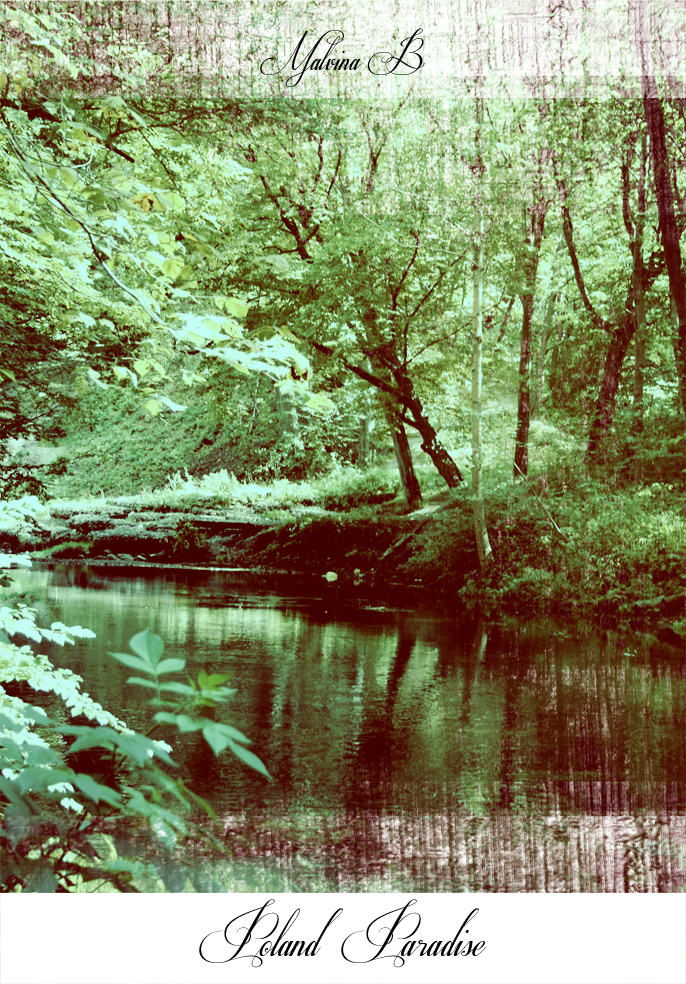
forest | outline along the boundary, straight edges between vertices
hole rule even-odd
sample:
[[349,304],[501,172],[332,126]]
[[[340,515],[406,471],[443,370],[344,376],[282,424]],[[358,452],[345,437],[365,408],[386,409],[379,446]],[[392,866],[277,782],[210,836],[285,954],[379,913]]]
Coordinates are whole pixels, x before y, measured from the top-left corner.
[[[686,277],[681,242],[686,222],[686,99],[662,61],[663,35],[643,4],[624,10],[632,68],[602,95],[563,94],[533,80],[525,97],[488,85],[479,71],[453,81],[450,97],[417,96],[409,83],[382,100],[323,95],[216,98],[174,78],[172,4],[136,5],[141,21],[123,30],[123,4],[10,3],[3,14],[4,60],[0,78],[0,435],[3,445],[0,533],[4,568],[45,563],[180,564],[315,576],[336,591],[385,587],[421,603],[485,618],[549,616],[612,628],[633,624],[682,649],[686,625]],[[222,672],[183,677],[184,659],[164,657],[162,637],[146,629],[130,640],[133,653],[112,653],[152,699],[152,727],[133,732],[79,688],[79,678],[9,636],[71,644],[90,630],[56,623],[44,630],[6,572],[0,644],[3,890],[69,891],[89,881],[127,892],[152,875],[142,862],[100,850],[109,814],[144,818],[164,842],[202,838],[217,848],[212,807],[169,772],[171,745],[151,734],[163,726],[201,733],[215,754],[228,751],[267,780],[271,774],[240,731],[214,715],[232,693]],[[64,834],[47,812],[66,805],[92,819]],[[204,811],[208,824],[182,819],[181,808]],[[114,776],[125,760],[135,778],[125,785]],[[101,749],[97,768],[86,755]]]

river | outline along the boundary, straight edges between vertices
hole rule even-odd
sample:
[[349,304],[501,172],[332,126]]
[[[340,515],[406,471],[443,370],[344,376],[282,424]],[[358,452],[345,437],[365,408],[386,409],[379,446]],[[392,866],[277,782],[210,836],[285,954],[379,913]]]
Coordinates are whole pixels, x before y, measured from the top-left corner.
[[686,880],[686,667],[683,648],[663,645],[650,635],[601,631],[584,625],[506,620],[494,625],[312,579],[269,578],[225,571],[58,566],[13,574],[19,589],[30,592],[43,624],[58,621],[90,627],[98,637],[63,649],[44,644],[54,662],[82,674],[86,691],[137,729],[147,730],[151,718],[144,691],[125,682],[131,672],[107,656],[106,651],[126,651],[129,638],[146,627],[164,637],[167,655],[186,658],[188,671],[226,672],[237,691],[220,716],[247,734],[275,780],[270,783],[226,753],[217,759],[198,735],[167,735],[190,787],[211,802],[223,822],[232,862],[200,861],[215,889],[289,891],[537,891],[566,892],[683,891]]

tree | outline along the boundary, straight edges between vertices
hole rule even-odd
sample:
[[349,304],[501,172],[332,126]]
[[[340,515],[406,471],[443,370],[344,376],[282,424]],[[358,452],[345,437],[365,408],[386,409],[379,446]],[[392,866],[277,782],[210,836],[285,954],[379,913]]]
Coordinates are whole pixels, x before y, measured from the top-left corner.
[[678,226],[675,212],[674,191],[670,178],[670,162],[667,149],[665,121],[654,73],[645,6],[645,0],[638,0],[634,7],[636,41],[639,53],[644,115],[649,136],[653,176],[665,261],[669,278],[670,290],[674,302],[677,318],[677,341],[675,352],[682,404],[686,412],[686,276],[682,267],[679,241],[681,232]]
[[475,114],[476,120],[475,139],[476,149],[474,165],[474,237],[472,359],[472,472],[471,476],[474,525],[477,551],[482,572],[486,572],[493,558],[486,523],[482,484],[482,440],[481,436],[482,418],[481,399],[482,395],[483,293],[484,263],[484,228],[482,190],[484,165],[480,149],[481,130],[484,120],[483,97],[478,93],[475,97]]
[[[189,139],[181,139],[177,131],[187,106],[166,111],[158,105],[143,106],[140,96],[103,95],[87,88],[88,66],[80,49],[86,26],[69,12],[30,13],[22,4],[13,9],[15,55],[42,45],[51,55],[33,63],[32,75],[0,73],[0,122],[4,137],[0,158],[4,174],[0,200],[7,226],[1,249],[5,265],[21,263],[43,301],[52,329],[79,344],[119,335],[123,326],[132,326],[154,353],[146,372],[147,404],[153,413],[162,405],[171,410],[178,408],[160,391],[165,376],[154,354],[174,348],[196,351],[281,380],[303,359],[284,337],[246,345],[241,322],[248,310],[243,298],[206,292],[216,267],[233,259],[233,244],[226,238],[230,208],[250,172],[218,150],[214,132],[194,134],[189,124]],[[141,374],[131,364],[142,364],[135,349],[124,356],[129,365],[114,367],[115,378],[126,378],[136,387]],[[192,114],[197,130],[210,111],[201,105]],[[85,375],[95,385],[107,385],[93,365]]]
[[544,152],[539,151],[533,191],[533,201],[527,210],[526,237],[522,262],[523,269],[522,273],[523,289],[521,296],[523,312],[520,347],[518,407],[517,428],[515,440],[514,478],[526,477],[528,469],[528,441],[531,411],[530,377],[532,349],[532,330],[535,290],[544,225],[549,203],[545,195],[542,172]]
[[[636,104],[628,100],[604,105],[571,107],[581,115],[578,119],[570,109],[561,117],[553,163],[562,217],[563,234],[581,304],[596,338],[609,337],[589,434],[586,457],[587,462],[596,462],[604,456],[603,441],[613,421],[624,361],[636,331],[634,260],[634,229],[630,199],[637,183],[628,181],[634,163],[638,117]],[[582,169],[587,173],[594,160],[595,173],[585,179],[595,183],[594,195],[582,216],[586,253],[595,242],[604,261],[591,264],[588,275],[584,270],[584,261],[577,247],[578,237],[570,206],[569,180],[562,175],[562,166]],[[645,296],[663,270],[663,255],[657,243],[651,243],[652,248],[643,262],[641,284]],[[588,135],[584,149],[585,160],[579,152],[570,158],[565,150],[579,124]],[[587,198],[588,188],[581,183],[576,207],[582,209]],[[620,249],[628,253],[630,264],[619,261]],[[606,316],[600,313],[600,304],[605,306]],[[603,208],[599,208],[599,201],[607,202]],[[561,115],[558,105],[554,115]]]
[[[376,134],[367,118],[354,119],[353,139],[347,129],[345,148],[340,139],[341,119],[328,105],[324,121],[317,106],[297,108],[306,125],[296,130],[290,119],[293,109],[283,108],[280,125],[272,114],[269,133],[258,129],[243,139],[243,148],[261,182],[262,193],[252,198],[252,218],[246,217],[250,229],[259,221],[268,234],[273,257],[268,276],[247,264],[233,280],[247,291],[261,289],[270,306],[262,308],[276,330],[290,332],[321,355],[333,358],[346,370],[378,389],[393,412],[389,422],[400,454],[405,443],[396,423],[415,428],[423,438],[422,446],[451,488],[463,480],[459,469],[438,438],[415,384],[410,364],[427,345],[419,330],[446,305],[445,291],[453,289],[450,275],[465,255],[443,262],[439,233],[428,224],[428,215],[421,216],[427,229],[416,229],[406,220],[391,234],[391,225],[397,227],[396,193],[380,183],[379,158],[389,136]],[[401,474],[412,464],[404,453]]]

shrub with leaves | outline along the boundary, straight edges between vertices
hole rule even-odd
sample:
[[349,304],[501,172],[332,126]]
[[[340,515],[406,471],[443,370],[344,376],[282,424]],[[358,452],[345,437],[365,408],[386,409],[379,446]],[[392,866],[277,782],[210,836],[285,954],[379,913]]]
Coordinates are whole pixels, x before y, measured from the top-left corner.
[[[131,653],[110,653],[113,658],[138,673],[127,682],[153,692],[150,702],[156,710],[147,734],[136,733],[80,689],[81,678],[67,669],[54,668],[47,656],[34,653],[29,645],[18,645],[9,638],[20,634],[34,641],[73,644],[76,638],[95,638],[89,630],[56,622],[48,629],[37,627],[33,610],[19,604],[0,609],[0,683],[0,739],[0,891],[64,892],[101,889],[132,892],[169,885],[170,853],[203,837],[223,852],[223,844],[196,818],[199,812],[216,821],[212,808],[169,771],[175,768],[170,745],[151,736],[162,726],[173,726],[181,733],[199,731],[215,754],[228,750],[249,767],[271,779],[262,761],[248,749],[249,739],[234,727],[207,717],[206,712],[223,704],[235,691],[226,686],[227,675],[201,672],[197,678],[173,679],[185,669],[185,659],[164,656],[164,640],[147,629],[130,639]],[[153,833],[158,849],[149,861],[117,855],[111,835],[116,818],[133,818]],[[23,694],[27,686],[36,693],[53,694],[42,708],[6,691],[18,685]],[[68,715],[86,717],[88,724],[68,724]],[[89,749],[97,752],[96,758],[78,756]],[[80,760],[93,763],[90,768],[77,769]],[[178,885],[178,863],[173,881]],[[0,557],[7,568],[9,559]]]

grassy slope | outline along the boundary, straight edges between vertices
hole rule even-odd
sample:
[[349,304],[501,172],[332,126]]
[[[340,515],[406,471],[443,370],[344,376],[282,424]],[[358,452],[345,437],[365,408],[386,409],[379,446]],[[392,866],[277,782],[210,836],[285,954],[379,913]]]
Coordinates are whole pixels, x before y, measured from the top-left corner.
[[[532,478],[525,483],[510,480],[509,419],[496,428],[491,427],[490,467],[487,471],[487,521],[497,564],[485,580],[478,574],[467,488],[459,492],[454,507],[436,515],[380,566],[381,555],[421,521],[419,517],[405,517],[401,497],[392,498],[398,482],[393,470],[360,473],[351,468],[311,483],[280,482],[270,487],[249,487],[225,480],[206,480],[203,493],[181,483],[146,498],[147,505],[196,510],[199,502],[226,506],[240,501],[284,520],[284,526],[233,549],[227,559],[231,564],[316,572],[375,569],[377,577],[444,590],[520,612],[544,609],[566,613],[581,605],[597,614],[626,615],[637,600],[653,600],[659,616],[658,598],[683,591],[686,548],[686,493],[682,485],[655,483],[624,489],[614,479],[591,481],[582,470],[580,447],[568,436],[544,423],[534,423],[531,441]],[[169,475],[187,468],[196,477],[224,468],[231,470],[232,429],[218,430],[200,397],[182,414],[150,417],[136,393],[114,389],[100,396],[74,424],[65,444],[70,461],[67,473],[52,480],[49,493],[55,498],[125,495],[162,487]],[[446,501],[440,480],[431,468],[421,468],[420,477],[429,505]],[[294,519],[292,508],[302,503],[336,510],[335,515]]]
[[145,409],[140,395],[132,391],[112,387],[109,392],[97,394],[97,402],[92,397],[82,413],[69,422],[68,437],[62,442],[68,462],[66,472],[51,479],[47,487],[52,498],[80,498],[99,495],[132,495],[161,486],[170,474],[189,468],[201,474],[223,466],[221,462],[230,455],[230,430],[216,433],[216,424],[197,395],[183,413],[165,413],[155,417]]

